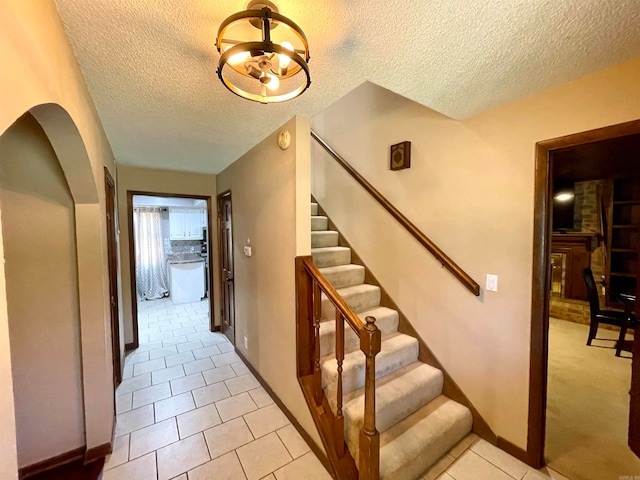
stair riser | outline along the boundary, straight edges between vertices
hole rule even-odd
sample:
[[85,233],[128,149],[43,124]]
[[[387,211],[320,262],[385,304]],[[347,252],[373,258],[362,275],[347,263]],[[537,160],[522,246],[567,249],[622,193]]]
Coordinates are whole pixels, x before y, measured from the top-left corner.
[[314,216],[318,215],[318,204],[316,203],[311,203],[311,215]]
[[343,265],[348,265],[351,261],[351,253],[349,249],[342,250],[325,252],[312,252],[313,262],[318,268]]
[[[413,376],[414,382],[406,387],[401,391],[395,391],[390,388],[379,387],[376,392],[376,427],[379,432],[384,432],[418,410],[437,397],[442,394],[443,384],[443,373],[434,369],[428,375],[420,375],[418,371]],[[363,425],[364,405],[364,397],[360,396],[345,406],[344,410],[346,439],[348,444],[357,445],[359,440],[359,435]]]
[[[374,289],[371,289],[351,295],[343,296],[343,298],[354,312],[358,312],[375,307],[379,305],[381,296],[379,287]],[[321,305],[321,317],[324,319],[328,319],[335,318],[335,308],[328,298],[323,298]]]
[[328,220],[326,217],[316,216],[312,216],[311,221],[311,230],[314,231],[323,230],[327,230],[328,226]]
[[[398,369],[417,361],[418,355],[418,342],[416,341],[405,348],[388,352],[381,351],[376,357],[376,378],[382,377]],[[345,359],[343,366],[342,382],[344,395],[364,386],[365,374],[365,359],[364,354],[359,354],[356,362]],[[337,376],[336,371],[336,364],[335,360],[324,363],[322,367],[322,378],[327,398],[336,398],[337,386],[336,380]]]
[[[335,352],[335,321],[327,321],[321,323],[320,330],[320,343],[321,357]],[[389,315],[377,318],[376,325],[381,331],[382,336],[392,333],[397,331],[398,323],[398,313],[392,310]],[[345,323],[345,348],[356,346],[359,344],[359,338],[351,328]]]
[[[381,471],[380,480],[388,480],[418,478],[448,452],[472,430],[472,417],[470,411],[465,407],[459,404],[449,405],[448,412],[436,412],[434,416],[424,421],[412,432],[402,439],[403,446],[395,445],[386,445],[381,447],[380,456]],[[388,433],[392,436],[395,429],[393,427]],[[381,445],[385,441],[381,439]]]
[[339,240],[339,236],[338,232],[330,231],[312,232],[311,237],[311,247],[316,248],[338,246]]
[[363,284],[365,276],[365,271],[363,267],[361,268],[351,268],[347,270],[329,273],[322,272],[326,279],[336,289]]

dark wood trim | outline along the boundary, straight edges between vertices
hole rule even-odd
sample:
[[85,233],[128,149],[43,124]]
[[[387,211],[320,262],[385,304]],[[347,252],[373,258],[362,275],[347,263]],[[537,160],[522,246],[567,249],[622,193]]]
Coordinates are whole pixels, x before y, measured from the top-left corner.
[[109,284],[109,293],[110,323],[112,351],[113,383],[114,394],[122,379],[122,371],[123,371],[121,350],[120,345],[120,322],[118,313],[120,308],[117,277],[118,277],[118,267],[117,228],[115,223],[117,206],[117,192],[115,183],[107,167],[104,167],[105,183],[105,211],[107,226],[107,233]]
[[514,457],[525,463],[529,463],[529,453],[525,450],[515,445],[502,437],[497,437],[497,447]]
[[[471,411],[473,419],[473,432],[482,438],[495,445],[497,444],[498,438],[486,421],[443,366],[421,336],[420,336],[406,316],[398,306],[346,238],[329,217],[329,229],[339,232],[339,245],[351,248],[351,263],[363,266],[365,270],[365,283],[379,286],[381,293],[380,305],[396,310],[399,315],[399,322],[398,331],[413,337],[417,339],[419,344],[419,360],[441,370],[444,377],[443,394],[455,401],[464,405]],[[326,217],[326,213],[318,203],[318,212]]]
[[136,350],[139,346],[138,318],[137,303],[136,273],[135,264],[134,226],[133,221],[133,193],[127,190],[127,214],[128,236],[129,242],[128,246],[129,252],[130,282],[131,309],[133,337],[133,342],[127,344],[133,347],[127,350]]
[[88,464],[105,457],[112,453],[112,442],[108,442],[92,448],[86,450],[84,457],[84,463]]
[[[298,378],[313,374],[314,369],[314,347],[315,341],[313,329],[309,323],[296,321],[296,339],[297,375]],[[313,317],[313,308],[310,302],[312,297],[311,292],[312,287],[309,278],[304,269],[304,260],[312,261],[312,256],[306,256],[302,257],[296,257],[295,262],[296,309],[296,319]]]
[[185,198],[203,200],[207,201],[207,232],[209,245],[208,252],[208,274],[210,283],[209,286],[209,304],[210,330],[213,331],[215,315],[214,314],[213,277],[212,246],[211,221],[212,209],[211,196],[207,196],[191,194],[179,194],[155,192],[127,190],[127,221],[128,227],[130,279],[131,297],[131,306],[133,330],[133,341],[125,346],[128,352],[130,345],[134,350],[139,347],[138,319],[137,304],[135,258],[134,230],[133,221],[133,196],[146,196],[176,198]]
[[448,270],[470,291],[476,296],[480,296],[480,288],[479,284],[449,257],[405,216],[347,162],[339,155],[313,131],[311,131],[311,137],[317,141],[331,157],[332,157],[386,210],[422,245]]
[[61,466],[69,464],[83,459],[85,455],[85,447],[83,446],[55,456],[50,458],[18,469],[18,479],[23,479],[31,477],[44,472],[52,470]]
[[125,344],[125,353],[127,353],[136,349],[137,348],[135,344],[135,343],[132,342],[130,343]]
[[325,395],[322,396],[322,403],[318,406],[314,397],[315,385],[314,375],[313,374],[297,378],[317,430],[321,438],[328,456],[329,469],[324,461],[323,463],[328,471],[332,474],[333,478],[344,480],[355,480],[359,478],[358,471],[354,460],[348,448],[344,448],[344,455],[339,459],[337,455],[338,448],[335,443],[336,436],[334,431],[336,423],[331,408]]
[[211,217],[216,213],[212,208],[212,199],[210,195],[206,200],[207,204],[207,240],[208,244],[207,249],[207,264],[208,288],[207,293],[209,300],[209,312],[210,322],[209,324],[211,332],[219,331],[221,327],[216,327],[215,322],[214,299],[214,294],[215,288],[213,267],[214,263],[212,259],[214,243],[213,242],[213,233],[210,228],[215,224],[211,221]]
[[[222,327],[224,320],[224,291],[226,280],[223,276],[224,254],[224,249],[222,246],[221,216],[220,207],[221,201],[227,197],[231,203],[231,218],[233,219],[233,210],[232,191],[229,189],[217,195],[216,200],[216,225],[218,244],[218,259],[219,267],[218,271],[219,283],[220,305],[220,326],[219,330],[224,334]],[[235,281],[233,284],[233,310],[234,314],[233,325],[233,341],[234,347],[236,342],[235,315]],[[235,279],[235,256],[232,251],[232,272]],[[232,219],[231,226],[232,249],[233,247],[234,234],[233,227],[233,221]]]
[[[536,468],[540,468],[544,463],[544,451],[546,420],[547,382],[548,360],[549,294],[551,238],[551,209],[549,201],[552,193],[553,150],[634,134],[640,133],[640,120],[625,123],[543,141],[536,144],[536,157],[535,178],[533,264],[531,321],[529,407],[528,433],[526,457],[523,461]],[[503,444],[508,443],[505,439]]]
[[236,347],[235,350],[236,354],[241,358],[243,362],[259,382],[268,394],[287,417],[294,427],[303,438],[321,462],[327,471],[331,473],[332,471],[331,465],[326,455],[301,425],[295,417],[262,377],[259,373]]

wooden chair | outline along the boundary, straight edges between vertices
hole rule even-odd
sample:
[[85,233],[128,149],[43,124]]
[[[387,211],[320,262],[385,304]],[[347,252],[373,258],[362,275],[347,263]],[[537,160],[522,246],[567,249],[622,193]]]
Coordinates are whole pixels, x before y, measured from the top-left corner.
[[[590,326],[587,345],[591,345],[592,341],[596,336],[599,324],[602,323],[619,327],[625,331],[630,327],[628,318],[625,312],[600,308],[598,290],[592,272],[590,268],[585,268],[582,273],[586,285],[590,309]],[[616,354],[619,356],[619,350]]]

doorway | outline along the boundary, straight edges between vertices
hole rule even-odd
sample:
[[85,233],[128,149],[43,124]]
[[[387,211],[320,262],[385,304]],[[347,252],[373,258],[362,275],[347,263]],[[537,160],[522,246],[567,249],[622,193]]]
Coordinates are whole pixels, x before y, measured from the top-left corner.
[[195,340],[204,331],[214,332],[211,258],[210,260],[211,232],[210,225],[211,197],[151,192],[127,191],[130,253],[134,349],[146,344],[169,349],[173,349],[177,343]]
[[221,290],[221,318],[222,332],[225,334],[232,344],[235,344],[235,319],[234,296],[234,273],[233,250],[232,215],[232,201],[231,192],[227,191],[218,196],[219,251],[220,256],[221,276],[220,280]]
[[[582,271],[587,267],[599,269],[598,280],[603,276],[606,289],[601,299],[601,307],[608,306],[611,288],[616,283],[615,253],[622,248],[612,248],[612,219],[614,203],[622,205],[625,201],[614,202],[607,192],[608,185],[614,190],[631,178],[640,177],[640,162],[635,155],[625,155],[623,151],[629,144],[640,140],[640,120],[537,143],[535,206],[530,395],[528,451],[529,463],[538,467],[547,463],[546,453],[548,434],[554,434],[548,423],[562,417],[558,412],[558,392],[549,389],[558,385],[558,363],[553,356],[571,348],[568,344],[562,344],[571,332],[578,332],[576,347],[592,361],[599,355],[604,355],[603,361],[613,362],[614,368],[627,368],[629,374],[621,374],[629,382],[631,366],[628,359],[614,358],[617,331],[605,351],[597,345],[587,347],[588,325],[579,325],[580,319],[569,321],[550,319],[550,301],[559,297],[574,303],[570,313],[575,316],[582,301],[587,324],[589,311]],[[575,189],[573,196],[587,186],[597,199],[589,209],[599,220],[582,229],[569,228],[565,231],[558,229],[562,217],[554,214],[554,198],[560,198],[559,185],[568,181]],[[584,464],[604,453],[604,449],[588,450],[589,439],[566,427],[562,429],[561,448],[553,444],[554,456],[564,455],[565,459],[573,455]],[[592,429],[599,417],[614,417],[614,411],[601,403],[594,405],[586,404],[593,395],[586,394],[573,399],[573,404],[565,402],[571,415],[581,409],[586,412],[583,424]],[[624,410],[624,428],[619,440],[622,448],[628,450],[631,466],[635,460],[627,445],[629,383],[619,389],[617,400]],[[566,471],[566,463],[559,469],[551,460],[550,466],[573,478],[593,478],[594,471]],[[630,270],[624,272],[624,278],[637,283],[637,260],[627,264]],[[596,361],[588,381],[592,382],[591,388],[598,388],[603,384],[593,377],[603,364]],[[582,374],[586,363],[578,361],[563,366]],[[616,469],[615,456],[603,459],[602,463]],[[598,265],[598,255],[604,257],[605,265]],[[607,331],[600,328],[599,337],[607,337]],[[571,382],[580,375],[568,375]],[[611,470],[610,476],[623,473]],[[579,214],[568,216],[577,219]],[[576,440],[572,445],[571,434]],[[550,331],[554,338],[550,341]]]
[[107,227],[108,263],[109,273],[110,316],[111,328],[114,393],[122,379],[121,354],[120,341],[119,318],[119,303],[117,281],[117,244],[116,233],[117,229],[115,215],[115,199],[116,193],[114,180],[105,166],[106,219]]

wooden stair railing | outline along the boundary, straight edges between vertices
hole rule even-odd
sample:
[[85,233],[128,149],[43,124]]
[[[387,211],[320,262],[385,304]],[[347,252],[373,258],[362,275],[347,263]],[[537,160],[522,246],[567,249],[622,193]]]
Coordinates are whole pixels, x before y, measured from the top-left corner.
[[449,270],[466,288],[476,296],[480,296],[480,287],[478,283],[460,267],[448,256],[415,225],[392,204],[345,160],[312,130],[311,137],[333,158],[384,208],[422,245],[440,262],[442,266]]
[[[357,478],[361,480],[379,480],[380,436],[376,428],[375,411],[375,359],[381,348],[381,331],[375,326],[375,317],[367,316],[365,325],[314,265],[311,257],[296,257],[298,361],[298,377],[315,421],[318,427],[336,478]],[[359,463],[357,473],[353,467],[353,460],[345,445],[344,431],[342,375],[345,352],[344,343],[344,321],[360,338],[360,348],[366,357],[364,395],[364,420],[359,439]],[[335,309],[336,343],[335,355],[337,363],[336,394],[336,414],[332,414],[322,387],[320,356],[320,330],[322,293],[324,293]],[[333,432],[326,436],[326,422],[329,417],[329,429]]]

